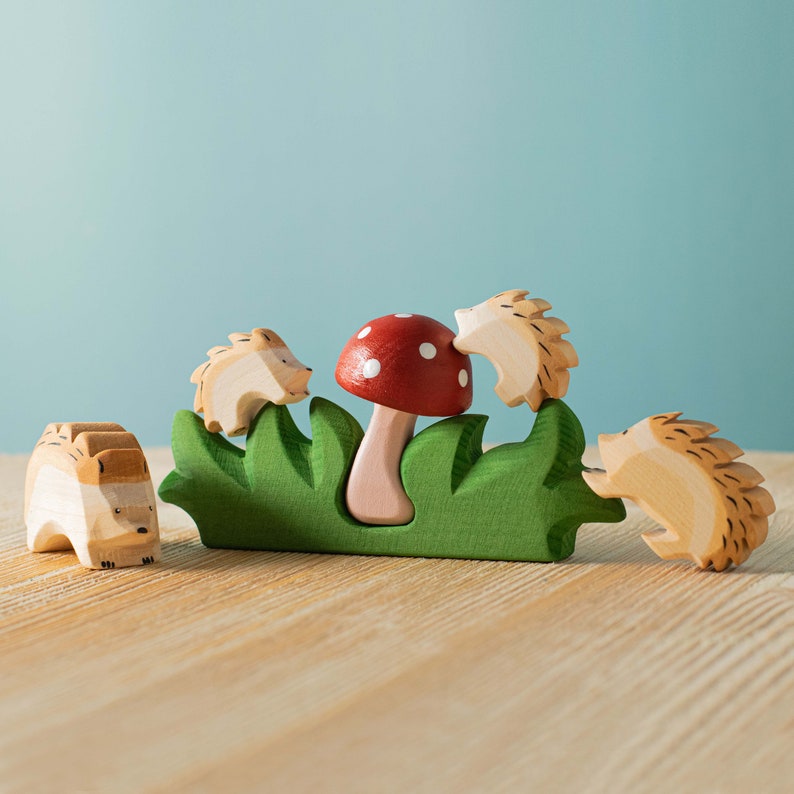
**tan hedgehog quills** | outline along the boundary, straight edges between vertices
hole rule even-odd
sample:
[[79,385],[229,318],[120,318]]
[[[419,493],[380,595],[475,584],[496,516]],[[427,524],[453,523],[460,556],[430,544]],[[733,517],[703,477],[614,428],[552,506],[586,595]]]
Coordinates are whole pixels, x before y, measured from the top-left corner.
[[154,490],[145,457],[134,435],[116,423],[52,423],[46,427],[32,454],[27,469],[25,495],[25,517],[28,546],[33,551],[40,552],[74,549],[81,564],[90,568],[112,568],[150,564],[160,559],[160,542]]
[[561,398],[566,394],[569,383],[569,369],[578,365],[578,357],[570,342],[560,337],[569,331],[568,325],[556,317],[545,317],[544,313],[553,307],[543,299],[526,299],[527,290],[511,290],[499,294],[471,308],[456,310],[455,317],[460,330],[453,343],[461,353],[484,355],[494,366],[499,377],[494,391],[510,408],[527,401],[532,411],[538,411],[545,398]]
[[744,562],[753,550],[762,544],[767,536],[768,518],[776,508],[770,493],[759,485],[765,479],[752,466],[734,460],[743,454],[741,448],[726,439],[710,437],[718,428],[708,423],[679,419],[680,413],[669,413],[646,418],[620,434],[599,436],[599,447],[606,471],[587,470],[582,475],[593,490],[602,497],[624,497],[632,500],[663,528],[644,533],[643,538],[655,553],[664,559],[690,558],[702,569],[712,566],[717,572]]
[[255,328],[249,333],[233,333],[229,335],[232,346],[217,346],[208,351],[209,360],[192,372],[191,382],[197,384],[194,406],[196,412],[205,414],[205,426],[211,432],[216,433],[222,430],[230,437],[244,434],[259,411],[268,401],[277,404],[297,403],[310,394],[307,388],[312,370],[298,361],[278,334],[267,328]]

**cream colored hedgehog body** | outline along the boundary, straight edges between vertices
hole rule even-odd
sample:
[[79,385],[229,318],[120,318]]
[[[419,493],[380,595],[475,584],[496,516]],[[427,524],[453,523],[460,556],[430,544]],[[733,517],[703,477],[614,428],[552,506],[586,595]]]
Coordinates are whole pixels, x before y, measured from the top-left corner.
[[776,509],[771,495],[759,485],[764,479],[752,466],[734,461],[744,452],[726,439],[709,438],[718,428],[707,423],[678,419],[680,412],[646,418],[621,434],[599,436],[599,448],[607,472],[589,471],[582,473],[586,481],[599,496],[630,498],[665,529],[643,533],[643,539],[663,559],[689,558],[702,568],[712,566],[718,571],[742,563],[767,537],[768,517]]
[[28,547],[36,552],[74,549],[82,565],[91,568],[111,568],[149,564],[160,559],[160,543],[154,491],[144,454],[133,435],[115,423],[54,423],[47,426],[32,454],[27,468],[25,496],[25,517]]
[[260,409],[269,401],[278,404],[297,403],[309,394],[307,387],[312,371],[297,360],[279,335],[269,329],[257,328],[249,333],[233,333],[228,336],[233,345],[215,347],[208,351],[209,361],[199,366],[192,374],[190,381],[198,385],[193,406],[196,413],[205,413],[205,425],[210,432],[216,433],[222,430],[231,437],[244,434]]
[[497,371],[498,381],[494,390],[510,408],[525,402],[536,412],[545,398],[560,398],[566,394],[569,382],[568,369],[578,364],[577,355],[571,343],[560,337],[570,329],[561,319],[543,316],[552,306],[542,299],[526,299],[527,290],[509,290],[469,309],[456,310],[455,317],[460,330],[452,344],[462,353],[478,353],[489,359]]

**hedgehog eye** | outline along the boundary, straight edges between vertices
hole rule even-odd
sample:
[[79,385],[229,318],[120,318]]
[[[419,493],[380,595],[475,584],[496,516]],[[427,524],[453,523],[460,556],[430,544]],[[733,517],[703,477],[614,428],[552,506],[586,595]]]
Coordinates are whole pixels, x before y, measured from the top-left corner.
[[119,514],[121,513],[121,509],[117,507],[114,512],[117,514]]
[[622,435],[626,435],[628,433],[628,429],[627,429],[622,432]]
[[153,508],[150,504],[149,509],[151,513],[153,510]]

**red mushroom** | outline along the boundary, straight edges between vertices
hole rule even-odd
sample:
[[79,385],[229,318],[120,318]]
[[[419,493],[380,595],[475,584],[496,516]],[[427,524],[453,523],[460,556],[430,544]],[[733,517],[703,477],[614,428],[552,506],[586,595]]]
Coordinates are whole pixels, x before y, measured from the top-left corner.
[[414,506],[403,489],[400,473],[400,462],[403,450],[413,434],[417,416],[450,416],[464,412],[472,402],[471,367],[469,357],[453,348],[454,331],[425,315],[397,314],[379,318],[367,324],[350,339],[339,357],[335,375],[340,386],[355,395],[374,403],[373,415],[353,463],[346,491],[347,507],[352,516],[364,523],[387,525],[406,524],[414,518]]

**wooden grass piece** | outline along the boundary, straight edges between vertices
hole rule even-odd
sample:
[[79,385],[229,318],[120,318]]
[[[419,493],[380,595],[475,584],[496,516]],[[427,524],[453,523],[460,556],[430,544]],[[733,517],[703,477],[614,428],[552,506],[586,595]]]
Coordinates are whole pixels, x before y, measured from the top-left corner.
[[288,551],[539,561],[561,560],[573,553],[577,528],[585,521],[621,521],[626,515],[621,501],[597,497],[582,480],[583,433],[576,417],[562,401],[548,401],[540,410],[528,440],[482,452],[482,431],[488,418],[476,415],[456,416],[434,424],[410,440],[403,456],[402,479],[415,508],[414,520],[403,526],[376,526],[358,523],[346,510],[344,490],[350,467],[363,433],[355,419],[330,401],[315,397],[310,407],[312,441],[297,429],[286,406],[266,405],[252,424],[244,451],[205,429],[199,417],[185,410],[176,413],[172,442],[177,467],[160,486],[161,497],[182,507],[195,519],[203,543],[209,547]]
[[554,561],[570,556],[574,550],[577,530],[581,524],[590,521],[621,521],[626,515],[620,500],[601,501],[583,482],[581,458],[586,444],[581,427],[572,411],[561,401],[548,400],[542,407],[527,439],[521,442],[503,444],[482,453],[482,436],[488,418],[480,415],[464,415],[443,420],[419,434],[406,450],[402,470],[406,490],[415,502],[429,533],[434,526],[443,527],[450,546],[465,539],[466,547],[475,552],[464,556],[511,560]]
[[305,437],[296,426],[287,408],[273,404],[265,405],[250,426],[245,451],[218,435],[207,432],[198,416],[188,411],[179,411],[174,418],[172,443],[176,466],[159,487],[160,497],[185,509],[196,520],[203,543],[209,547],[287,550],[336,550],[331,548],[313,548],[327,544],[326,526],[335,530],[355,524],[345,510],[343,489],[346,475],[363,433],[355,419],[333,403],[315,397],[311,404],[310,413],[313,441]]

